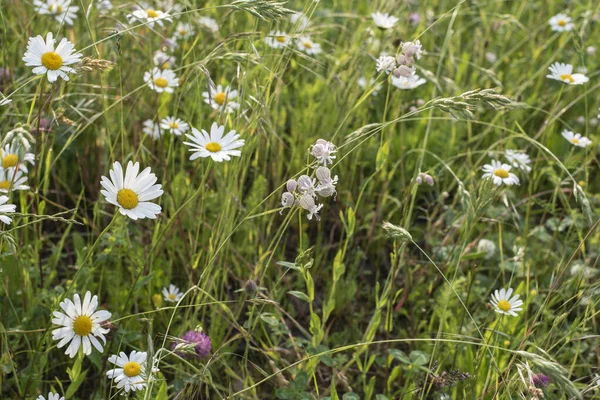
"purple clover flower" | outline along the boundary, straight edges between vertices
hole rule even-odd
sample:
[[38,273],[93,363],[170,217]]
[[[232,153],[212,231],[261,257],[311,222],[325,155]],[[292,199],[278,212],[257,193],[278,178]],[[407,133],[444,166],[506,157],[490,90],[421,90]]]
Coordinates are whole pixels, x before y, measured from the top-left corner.
[[[212,347],[211,341],[209,336],[202,332],[194,330],[190,330],[183,335],[181,339],[179,339],[172,344],[172,351],[176,348],[178,344],[184,343],[185,344],[195,344],[194,348],[195,350],[197,360],[203,358],[210,354]],[[175,353],[182,357],[190,354],[178,351]]]

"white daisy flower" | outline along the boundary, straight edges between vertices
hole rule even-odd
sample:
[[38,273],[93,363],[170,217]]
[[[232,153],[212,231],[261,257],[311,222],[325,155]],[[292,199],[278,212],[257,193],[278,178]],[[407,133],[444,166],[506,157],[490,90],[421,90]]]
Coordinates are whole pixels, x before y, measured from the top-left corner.
[[40,395],[36,400],[65,400],[65,397],[60,396],[59,394],[56,394],[49,391],[48,396],[46,399],[44,396]]
[[211,127],[210,134],[204,130],[200,131],[193,127],[191,134],[185,134],[192,142],[184,142],[185,145],[190,146],[193,153],[190,157],[190,160],[194,160],[200,157],[205,158],[210,156],[215,162],[229,161],[232,156],[241,156],[241,151],[237,149],[243,146],[245,141],[239,139],[240,135],[234,130],[229,131],[224,137],[225,126],[220,126],[214,122]]
[[570,64],[556,62],[548,68],[551,73],[546,76],[547,78],[560,81],[567,84],[574,85],[580,85],[585,83],[589,81],[589,78],[582,74],[578,73],[573,74],[573,66]]
[[154,140],[158,140],[161,137],[162,133],[161,126],[157,123],[150,119],[148,119],[143,122],[143,133],[149,136]]
[[145,366],[147,358],[147,352],[138,352],[133,350],[128,357],[126,353],[122,352],[118,355],[111,355],[108,359],[108,361],[116,365],[117,367],[106,372],[107,378],[114,380],[118,389],[123,389],[127,392],[131,391],[142,390],[147,384],[148,380],[146,374]]
[[376,82],[375,78],[370,78],[368,82],[365,76],[358,78],[357,83],[361,89],[366,90],[368,86],[370,88],[375,85],[375,87],[370,95],[374,96],[378,96],[377,95],[381,89],[381,84],[376,84]]
[[223,88],[223,85],[218,85],[216,88],[210,87],[210,92],[204,92],[202,93],[205,103],[209,104],[213,109],[218,110],[223,109],[228,112],[231,112],[239,108],[239,103],[234,101],[238,96],[238,90],[232,90],[228,87]]
[[214,33],[217,33],[219,30],[219,26],[216,20],[212,18],[208,17],[200,17],[198,20],[199,25],[209,30]]
[[153,61],[155,66],[161,69],[171,69],[176,66],[176,57],[168,54],[158,49],[153,56]]
[[28,46],[23,58],[27,66],[34,66],[32,72],[37,75],[42,75],[47,73],[48,82],[55,82],[59,76],[64,80],[69,81],[68,73],[74,72],[74,69],[68,66],[78,63],[83,55],[79,53],[74,53],[74,45],[64,37],[56,47],[52,32],[48,32],[45,40],[39,35],[33,38],[29,38]]
[[179,288],[172,284],[170,284],[168,288],[168,290],[165,286],[162,290],[163,296],[164,296],[164,300],[170,302],[178,302],[183,297],[183,293],[182,292],[181,293]]
[[160,128],[173,134],[179,136],[189,130],[189,124],[178,118],[170,116],[163,119],[160,124]]
[[65,353],[72,358],[76,355],[79,349],[82,348],[85,355],[91,354],[93,345],[99,352],[103,352],[103,347],[97,338],[99,338],[106,344],[105,334],[110,331],[100,326],[111,317],[111,313],[105,310],[96,310],[98,306],[98,298],[87,291],[82,302],[79,295],[75,294],[73,300],[65,299],[60,304],[60,308],[65,312],[54,311],[53,316],[52,323],[63,327],[53,330],[53,340],[60,340],[56,348],[61,348],[70,342],[70,344]]
[[9,200],[7,196],[0,196],[0,221],[4,223],[5,224],[10,225],[13,219],[3,214],[12,213],[16,212],[16,205],[12,204],[6,204]]
[[384,71],[387,75],[388,74],[396,67],[396,61],[394,57],[385,55],[382,55],[377,59],[376,64],[376,72],[380,72]]
[[385,30],[393,28],[399,20],[397,17],[390,15],[386,13],[377,12],[371,14],[374,23],[379,29]]
[[302,31],[307,28],[310,24],[310,23],[309,19],[301,12],[297,12],[290,15],[290,19],[291,23],[295,25],[297,24],[299,29],[297,30]]
[[29,186],[26,185],[27,181],[27,177],[23,173],[22,169],[9,168],[5,169],[5,168],[0,167],[0,192],[5,193],[15,190],[29,190]]
[[265,39],[265,43],[271,47],[277,49],[279,49],[287,47],[291,40],[287,34],[283,32],[278,30],[279,31],[271,31]]
[[179,81],[175,74],[172,70],[168,69],[161,69],[155,66],[151,71],[147,71],[144,75],[144,80],[149,86],[153,90],[159,93],[165,92],[169,93],[173,93],[175,87],[179,86]]
[[510,172],[511,166],[507,164],[504,164],[496,160],[492,160],[491,164],[484,165],[483,170],[485,172],[482,178],[487,178],[492,179],[495,185],[499,186],[503,183],[507,185],[518,185],[519,181],[518,177],[514,174]]
[[306,216],[311,221],[314,216],[317,221],[320,220],[320,216],[318,214],[319,210],[323,207],[323,204],[316,204],[314,199],[310,194],[305,194],[301,196],[298,201],[298,205],[310,213]]
[[307,54],[312,55],[316,55],[322,53],[321,45],[312,41],[309,36],[304,35],[299,38],[297,42],[297,46],[299,50]]
[[562,32],[566,31],[570,31],[574,28],[574,24],[571,22],[571,18],[563,13],[560,13],[550,18],[549,23],[551,27],[552,31]]
[[176,38],[185,40],[186,39],[193,37],[195,35],[195,31],[192,25],[188,23],[179,22],[176,28],[174,35]]
[[584,148],[588,146],[592,143],[592,141],[586,137],[578,133],[574,133],[570,131],[566,130],[564,130],[561,135],[573,145],[575,146]]
[[71,4],[71,0],[34,0],[33,4],[37,13],[41,15],[51,15],[58,22],[67,25],[73,25],[74,21],[77,17],[76,14],[80,7]]
[[513,167],[518,168],[528,173],[531,171],[531,167],[528,165],[532,162],[529,157],[526,153],[513,150],[510,149],[505,151],[505,156],[508,161]]
[[115,162],[110,172],[110,180],[106,177],[102,175],[101,184],[105,190],[100,190],[108,202],[118,207],[120,213],[129,217],[134,220],[147,218],[154,219],[161,211],[161,206],[148,201],[157,198],[163,194],[160,184],[156,184],[157,178],[155,174],[151,172],[150,166],[146,168],[138,176],[139,166],[139,162],[134,163],[130,160],[124,175],[121,163]]
[[155,23],[163,27],[163,22],[172,22],[171,16],[167,13],[160,10],[155,9],[148,7],[141,8],[137,7],[137,9],[131,13],[126,16],[130,24],[138,21],[142,23],[146,23],[150,28],[153,28]]
[[506,315],[517,316],[517,312],[522,311],[523,301],[519,300],[520,295],[516,295],[511,298],[511,293],[512,295],[514,289],[510,288],[507,290],[503,289],[495,290],[491,297],[492,298],[491,302],[494,308],[495,312]]
[[102,11],[108,11],[112,9],[113,7],[111,0],[97,0],[96,7],[97,10]]
[[417,74],[408,77],[402,76],[398,77],[392,75],[392,85],[399,89],[406,90],[411,90],[416,88],[428,82],[423,78],[419,78]]
[[318,163],[326,166],[333,163],[333,161],[331,161],[337,157],[333,154],[337,152],[337,148],[334,144],[323,139],[318,139],[311,149],[311,154],[316,158]]
[[28,169],[25,163],[31,163],[33,166],[35,162],[35,157],[33,153],[20,152],[20,147],[16,144],[6,144],[0,153],[0,157],[2,162],[2,167],[6,169],[8,168],[17,167],[25,173],[27,173]]
[[162,44],[163,48],[167,48],[168,50],[172,52],[176,50],[178,47],[178,43],[176,38],[174,37],[169,38],[165,37],[166,38],[163,38]]

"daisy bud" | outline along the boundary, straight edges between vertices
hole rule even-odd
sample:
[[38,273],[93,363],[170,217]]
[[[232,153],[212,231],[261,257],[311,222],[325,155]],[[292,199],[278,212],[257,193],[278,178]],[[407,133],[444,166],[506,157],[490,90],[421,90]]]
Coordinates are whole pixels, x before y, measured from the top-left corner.
[[288,192],[292,192],[296,190],[298,184],[296,180],[292,179],[291,179],[287,181],[286,186]]
[[422,174],[420,174],[416,177],[415,182],[418,184],[416,185],[421,185],[423,183]]

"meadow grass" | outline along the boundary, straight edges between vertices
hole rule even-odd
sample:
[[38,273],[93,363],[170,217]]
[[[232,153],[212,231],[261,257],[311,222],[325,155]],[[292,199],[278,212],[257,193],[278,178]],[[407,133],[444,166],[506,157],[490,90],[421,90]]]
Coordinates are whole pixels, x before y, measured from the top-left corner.
[[[25,137],[36,162],[26,173],[29,190],[8,191],[9,203],[17,205],[11,225],[2,224],[0,266],[1,399],[34,399],[51,391],[69,399],[113,399],[124,395],[139,399],[598,399],[598,317],[600,285],[598,279],[598,116],[600,3],[589,0],[476,1],[338,0],[272,2],[264,0],[213,1],[181,0],[164,26],[126,20],[136,2],[114,0],[112,10],[101,10],[91,0],[72,0],[78,9],[73,25],[36,13],[31,1],[0,0],[0,92],[13,102],[0,107],[2,146]],[[88,292],[98,296],[100,308],[111,312],[104,350],[69,357],[53,338],[53,314],[63,300]],[[155,173],[164,193],[153,201],[163,207],[156,219],[132,220],[106,201],[100,182],[118,160],[124,167],[130,159]],[[196,128],[209,131],[213,121],[237,132],[245,142],[239,156],[220,163],[208,158],[189,160],[188,138],[167,133],[155,140],[143,132],[144,120],[158,121],[174,115]],[[335,195],[321,199],[320,221],[298,206],[281,209],[287,180],[316,172],[311,150],[318,138],[337,145],[330,173],[339,176]],[[86,58],[68,80],[49,83],[45,75],[34,75],[22,60],[29,38],[48,33],[70,40]],[[419,40],[425,52],[416,62],[416,73],[427,82],[412,90],[401,90],[390,84],[391,76],[374,70],[380,53],[401,54],[403,42]],[[148,353],[144,389],[125,394],[105,374],[114,367],[108,356],[134,350]],[[531,157],[530,173],[513,166],[521,184],[497,186],[482,177],[484,164],[505,159],[506,150],[521,150]],[[155,51],[161,49],[177,58],[172,68],[180,81],[173,93],[155,93],[143,79],[152,68]],[[207,105],[202,94],[219,84],[239,92],[239,109],[230,113]],[[555,61],[586,68],[587,84],[570,86],[545,77]],[[524,303],[515,316],[498,313],[489,300],[494,291],[511,287]],[[177,340],[192,329],[210,336],[211,351],[195,358],[194,348]],[[563,11],[573,19],[574,30],[555,33],[547,20]],[[400,18],[391,30],[377,30],[370,15],[379,10]],[[170,50],[165,44],[181,21],[196,31]],[[294,40],[282,48],[271,48],[264,39],[278,29]],[[307,54],[294,44],[305,34],[322,47],[320,54]],[[593,144],[577,148],[560,134],[565,130],[582,133]],[[173,283],[185,295],[170,303],[161,291]],[[290,11],[302,12],[308,23],[290,21]],[[215,18],[219,30],[208,29],[201,17]],[[538,383],[539,373],[549,378],[549,387]],[[152,7],[168,9],[166,1]]]

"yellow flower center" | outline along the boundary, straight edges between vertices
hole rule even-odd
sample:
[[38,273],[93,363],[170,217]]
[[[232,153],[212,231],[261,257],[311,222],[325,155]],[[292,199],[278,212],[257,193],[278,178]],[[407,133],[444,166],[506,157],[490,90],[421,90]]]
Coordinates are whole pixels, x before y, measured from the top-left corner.
[[81,315],[76,318],[73,323],[73,330],[77,335],[81,336],[85,336],[89,335],[92,331],[92,321],[90,317],[85,315]]
[[0,189],[7,190],[9,190],[11,185],[10,181],[6,180],[2,181],[0,181]]
[[503,179],[508,178],[509,176],[509,172],[503,169],[497,169],[494,171],[494,175]]
[[510,310],[512,308],[510,303],[506,300],[500,300],[498,303],[498,308],[503,311],[506,312]]
[[173,129],[175,129],[179,128],[179,124],[178,126],[177,122],[173,121],[174,122],[169,123],[169,127]]
[[176,298],[175,294],[171,293],[168,295],[168,298],[171,300],[175,300]]
[[187,31],[185,29],[181,29],[179,32],[182,36],[187,34]]
[[214,153],[220,151],[222,148],[220,144],[215,142],[209,142],[205,147],[209,152],[213,152]]
[[562,19],[558,21],[557,24],[562,27],[562,26],[566,26],[567,22],[564,20]]
[[304,41],[303,44],[304,48],[308,49],[312,49],[313,46],[311,42],[307,41]]
[[123,208],[127,209],[131,209],[135,208],[138,204],[139,200],[138,196],[133,190],[124,188],[120,190],[117,194],[117,201]]
[[150,18],[157,18],[159,16],[157,12],[155,10],[151,9],[147,9],[146,11],[147,13],[147,17]]
[[217,104],[222,105],[226,102],[226,94],[223,92],[221,92],[214,95],[214,100]]
[[574,138],[572,140],[571,138],[571,142],[574,144],[579,144],[580,142],[578,139]]
[[276,42],[277,41],[281,43],[284,43],[285,41],[285,37],[281,36],[277,36],[276,38]]
[[140,375],[141,371],[141,367],[139,363],[131,361],[130,361],[123,366],[123,371],[126,376],[130,377],[134,377]]
[[55,52],[47,52],[42,55],[41,60],[43,66],[50,70],[57,70],[63,65],[63,61],[60,55],[59,55]]
[[561,75],[560,76],[561,80],[565,81],[565,80],[570,82],[571,83],[575,82],[572,76],[573,75],[567,74],[563,74]]
[[170,68],[170,64],[167,62],[166,62],[162,64],[161,68],[164,69],[168,69]]
[[15,154],[8,154],[3,158],[2,162],[4,169],[16,166],[18,162],[18,156]]
[[165,78],[161,77],[154,79],[154,83],[157,87],[164,88],[168,86],[168,82]]
[[56,4],[52,4],[49,8],[49,11],[54,13],[58,14],[62,12],[62,7],[60,5]]

